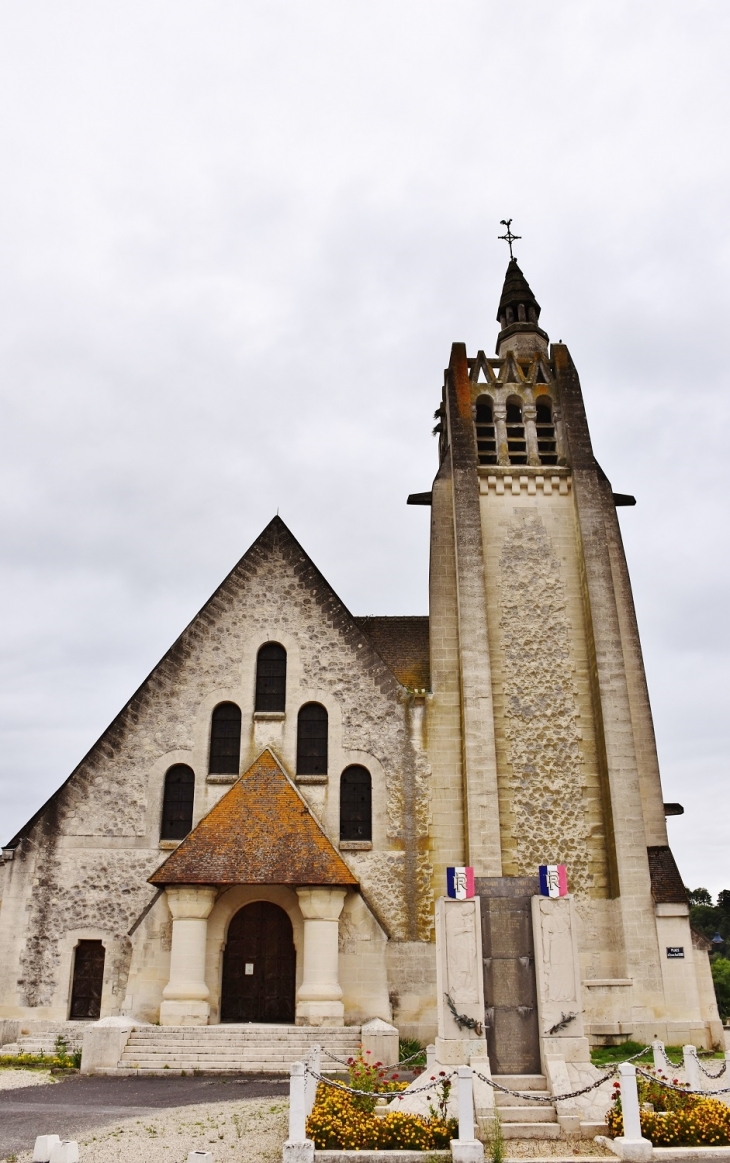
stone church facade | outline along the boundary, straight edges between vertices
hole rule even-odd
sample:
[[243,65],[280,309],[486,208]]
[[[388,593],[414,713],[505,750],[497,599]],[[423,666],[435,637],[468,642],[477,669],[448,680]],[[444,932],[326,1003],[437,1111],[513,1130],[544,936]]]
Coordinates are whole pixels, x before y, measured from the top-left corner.
[[63,785],[3,850],[0,914],[0,1018],[51,1022],[121,1015],[165,1026],[260,1022],[341,1027],[380,1018],[427,1042],[437,1024],[435,901],[445,893],[447,865],[473,865],[481,898],[488,1037],[497,1059],[535,998],[530,934],[517,935],[541,864],[566,863],[579,968],[582,1027],[591,1042],[652,1039],[708,1046],[722,1039],[704,941],[691,934],[686,896],[668,842],[650,704],[616,506],[633,500],[616,495],[593,455],[578,376],[566,345],[550,344],[539,324],[540,308],[515,260],[510,261],[499,308],[496,358],[453,345],[438,415],[439,465],[431,491],[408,499],[432,507],[429,617],[353,617],[283,522],[274,518]]

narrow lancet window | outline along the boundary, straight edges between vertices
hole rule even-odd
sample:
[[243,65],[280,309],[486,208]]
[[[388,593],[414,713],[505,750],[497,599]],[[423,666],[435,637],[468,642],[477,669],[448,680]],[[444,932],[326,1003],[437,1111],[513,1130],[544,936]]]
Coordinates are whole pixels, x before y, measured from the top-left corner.
[[183,764],[176,764],[169,769],[165,777],[161,832],[159,837],[163,840],[181,840],[189,833],[192,827],[195,777],[192,768]]
[[235,703],[226,702],[218,705],[213,712],[211,722],[209,765],[209,773],[238,775],[240,764],[241,724],[241,711]]
[[482,465],[493,465],[497,463],[497,452],[492,399],[488,396],[480,396],[476,403],[476,428],[478,463]]
[[517,465],[527,464],[527,451],[522,406],[522,402],[512,399],[507,404],[506,410],[508,454],[510,464]]
[[326,775],[328,768],[328,714],[326,709],[318,703],[308,703],[299,710],[297,730],[297,763],[296,770],[298,775]]
[[257,660],[255,712],[284,712],[286,699],[286,679],[287,657],[285,648],[277,643],[267,643],[259,649]]
[[345,769],[341,776],[340,793],[340,839],[344,841],[372,841],[372,791],[371,776],[368,770],[360,765],[352,765]]
[[536,426],[539,458],[542,465],[556,465],[558,461],[552,403],[549,397],[541,396],[536,400]]

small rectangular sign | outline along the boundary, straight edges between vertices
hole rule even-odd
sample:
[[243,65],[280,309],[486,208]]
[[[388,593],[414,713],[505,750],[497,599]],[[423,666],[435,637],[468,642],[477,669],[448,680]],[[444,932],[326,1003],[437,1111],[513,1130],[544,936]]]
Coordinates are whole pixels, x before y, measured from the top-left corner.
[[245,967],[244,974],[248,976],[254,974],[254,963],[245,963]]
[[447,894],[449,898],[460,900],[470,899],[475,895],[474,872],[473,867],[447,867]]
[[685,955],[684,952],[684,947],[676,946],[678,947],[666,947],[666,954],[668,959],[683,959]]
[[567,867],[563,864],[557,865],[547,865],[539,866],[540,890],[541,895],[556,898],[564,896],[568,894]]

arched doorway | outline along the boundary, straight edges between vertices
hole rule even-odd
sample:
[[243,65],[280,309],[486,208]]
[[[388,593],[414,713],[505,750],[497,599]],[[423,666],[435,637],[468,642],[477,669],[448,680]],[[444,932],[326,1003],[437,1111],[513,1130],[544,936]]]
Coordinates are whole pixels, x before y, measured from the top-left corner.
[[221,1022],[255,1022],[288,1023],[294,1021],[296,961],[291,921],[284,910],[271,902],[257,901],[240,909],[230,922],[223,959],[221,1014]]

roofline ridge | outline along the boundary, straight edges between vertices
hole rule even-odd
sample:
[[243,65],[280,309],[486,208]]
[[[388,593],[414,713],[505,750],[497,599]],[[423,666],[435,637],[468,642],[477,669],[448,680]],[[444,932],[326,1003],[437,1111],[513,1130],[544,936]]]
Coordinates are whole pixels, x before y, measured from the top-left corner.
[[297,550],[313,571],[327,592],[333,597],[350,620],[352,627],[377,658],[390,678],[402,689],[402,685],[357,622],[354,616],[277,512],[266,525],[155,664],[122,707],[63,781],[30,818],[3,847],[14,848],[26,838],[67,786],[101,747],[115,727],[123,724],[124,718],[132,709],[152,678],[171,658],[201,617],[221,593],[246,560],[252,557],[268,539],[274,540],[274,533],[283,533],[285,537]]

